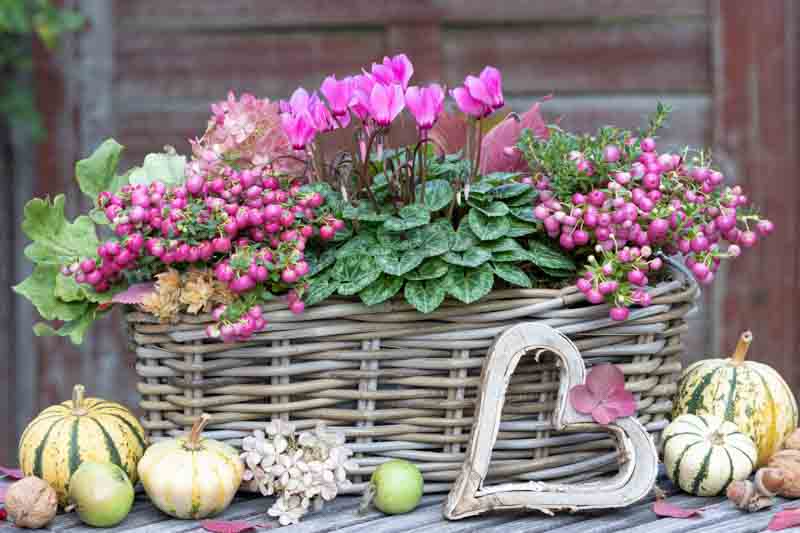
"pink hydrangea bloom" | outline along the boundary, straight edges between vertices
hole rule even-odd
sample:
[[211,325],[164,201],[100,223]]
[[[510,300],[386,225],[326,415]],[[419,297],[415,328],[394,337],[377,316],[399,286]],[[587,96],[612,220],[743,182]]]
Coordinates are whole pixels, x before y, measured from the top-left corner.
[[569,400],[577,412],[584,414],[591,414],[592,418],[599,424],[606,425],[621,417],[634,415],[636,408],[636,403],[632,394],[624,388],[624,375],[618,367],[612,364],[601,364],[592,368],[587,375],[585,384],[576,385],[569,392]]

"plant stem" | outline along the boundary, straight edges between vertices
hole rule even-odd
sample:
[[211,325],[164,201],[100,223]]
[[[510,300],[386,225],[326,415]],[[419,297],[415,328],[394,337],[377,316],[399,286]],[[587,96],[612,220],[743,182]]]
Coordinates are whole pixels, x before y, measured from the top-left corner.
[[194,423],[190,433],[189,439],[187,440],[186,447],[190,450],[196,450],[200,448],[201,433],[210,420],[210,415],[203,413]]
[[75,416],[83,416],[88,414],[88,410],[84,406],[84,402],[85,388],[82,384],[78,384],[73,387],[72,398],[72,414]]
[[735,350],[731,358],[733,366],[741,366],[745,361],[749,347],[753,339],[752,333],[749,330],[742,333],[739,339]]
[[482,138],[483,134],[480,122],[478,119],[477,124],[477,132],[476,134],[477,138],[476,155],[475,162],[472,175],[470,182],[474,182],[476,176],[478,175],[481,156],[482,148]]

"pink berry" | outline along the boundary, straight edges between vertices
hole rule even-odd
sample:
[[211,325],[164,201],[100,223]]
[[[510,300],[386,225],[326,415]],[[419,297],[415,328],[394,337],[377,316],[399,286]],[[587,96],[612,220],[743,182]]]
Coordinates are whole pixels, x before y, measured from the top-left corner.
[[656,143],[654,139],[650,137],[646,137],[640,142],[640,146],[643,152],[653,152],[656,147]]
[[290,311],[295,314],[302,314],[305,308],[305,303],[300,300],[294,300],[289,306]]
[[610,318],[615,321],[624,321],[628,319],[630,312],[628,308],[622,307],[613,307],[609,313]]

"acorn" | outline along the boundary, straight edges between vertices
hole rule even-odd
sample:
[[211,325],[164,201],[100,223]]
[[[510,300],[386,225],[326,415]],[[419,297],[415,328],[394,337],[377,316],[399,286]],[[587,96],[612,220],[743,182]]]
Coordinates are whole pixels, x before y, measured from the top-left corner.
[[45,481],[35,476],[30,476],[17,481],[9,487],[5,499],[5,508],[8,514],[8,518],[18,527],[35,529],[44,527],[52,521],[56,514],[58,502],[55,490]]
[[754,512],[772,506],[776,495],[783,487],[784,479],[783,472],[773,468],[762,468],[757,471],[753,481],[745,480],[732,482],[727,489],[726,494],[736,507],[749,512]]

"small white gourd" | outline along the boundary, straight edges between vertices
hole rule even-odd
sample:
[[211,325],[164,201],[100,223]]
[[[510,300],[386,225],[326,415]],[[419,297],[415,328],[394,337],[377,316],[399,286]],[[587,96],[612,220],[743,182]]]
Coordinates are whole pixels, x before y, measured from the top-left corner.
[[746,479],[752,472],[757,462],[758,452],[753,440],[738,429],[736,425],[711,415],[694,415],[686,414],[677,417],[667,427],[662,434],[665,466],[668,477],[684,491],[699,496],[713,496],[724,492],[733,481]]
[[171,516],[181,519],[198,519],[217,514],[227,508],[240,485],[244,467],[237,451],[227,444],[211,439],[204,439],[199,436],[211,417],[204,414],[194,425],[189,436],[160,441],[150,446],[138,464],[138,473],[147,494],[155,506]]

